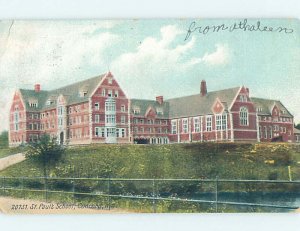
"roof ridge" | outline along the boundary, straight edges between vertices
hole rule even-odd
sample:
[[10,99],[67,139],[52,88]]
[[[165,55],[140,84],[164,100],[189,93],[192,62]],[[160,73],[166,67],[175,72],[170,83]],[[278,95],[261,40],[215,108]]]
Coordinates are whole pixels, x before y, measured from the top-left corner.
[[[231,87],[233,88],[229,88],[218,90],[207,92],[207,95],[218,92],[226,91],[235,89],[239,89],[241,87]],[[189,95],[183,96],[181,96],[173,98],[168,99],[165,101],[169,100],[173,100],[181,98],[184,98],[196,96],[200,96],[202,94],[198,93],[196,94]]]
[[101,78],[99,77],[103,78],[105,75],[106,74],[102,74],[97,76],[96,76],[83,80],[69,84],[62,87],[50,90],[48,91],[51,92],[56,91],[66,88],[74,86],[74,85],[78,85],[85,82],[96,79],[97,78]]

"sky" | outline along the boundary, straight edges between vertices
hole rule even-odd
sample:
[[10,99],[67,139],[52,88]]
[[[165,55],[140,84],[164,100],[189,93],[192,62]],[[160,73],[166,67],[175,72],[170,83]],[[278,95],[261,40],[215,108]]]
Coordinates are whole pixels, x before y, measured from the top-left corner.
[[[280,100],[295,117],[295,122],[300,123],[300,24],[298,20],[292,19],[269,19],[259,20],[261,25],[276,28],[281,27],[290,29],[294,33],[252,31],[240,29],[232,32],[225,30],[217,32],[199,33],[195,31],[185,40],[189,28],[192,22],[203,31],[206,26],[214,26],[223,24],[229,26],[244,20],[232,19],[233,20],[192,19],[136,20],[51,20],[33,21],[5,20],[0,22],[0,132],[8,129],[8,112],[14,91],[19,88],[33,89],[34,84],[40,83],[43,90],[50,90],[111,71],[129,98],[155,99],[155,96],[162,95],[166,98],[171,98],[199,93],[201,80],[206,79],[208,91],[212,91],[239,86],[249,87],[251,96]],[[256,26],[258,19],[248,19],[247,24]]]

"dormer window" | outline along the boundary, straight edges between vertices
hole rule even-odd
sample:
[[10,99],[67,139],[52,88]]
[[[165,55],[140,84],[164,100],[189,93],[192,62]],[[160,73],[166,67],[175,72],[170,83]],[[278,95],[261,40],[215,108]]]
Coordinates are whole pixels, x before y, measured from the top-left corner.
[[256,109],[257,112],[262,112],[262,107],[259,107],[257,108]]
[[163,109],[161,108],[156,108],[157,115],[163,115]]
[[139,114],[140,112],[140,108],[138,107],[134,107],[133,110],[134,115],[135,114]]
[[38,107],[38,103],[37,100],[30,100],[29,102],[29,106],[33,108],[37,108]]
[[46,101],[46,105],[49,106],[55,103],[54,102],[52,99],[49,99]]

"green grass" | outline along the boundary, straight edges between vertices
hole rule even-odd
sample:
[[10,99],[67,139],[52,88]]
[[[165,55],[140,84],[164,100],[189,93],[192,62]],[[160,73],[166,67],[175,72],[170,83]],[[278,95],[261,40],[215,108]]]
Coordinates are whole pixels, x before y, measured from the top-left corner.
[[[151,145],[94,145],[68,148],[65,156],[56,166],[49,169],[49,177],[100,177],[123,178],[194,178],[247,179],[289,180],[288,171],[288,166],[291,166],[293,180],[300,180],[300,170],[299,166],[300,146],[289,144],[256,144],[234,143],[195,143],[193,144]],[[298,192],[300,187],[293,185],[253,184],[219,183],[219,191],[225,192]],[[175,183],[157,183],[158,192],[178,193],[178,196],[188,197],[191,192],[201,192],[214,193],[214,183],[188,183],[179,182]],[[161,201],[157,205],[157,212],[214,212],[214,206],[206,204]],[[0,176],[30,177],[43,176],[43,171],[31,160],[26,160],[0,172]],[[152,184],[127,182],[111,182],[111,193],[118,195],[130,192],[137,195],[152,191]],[[112,206],[127,209],[131,211],[152,212],[152,201],[144,200],[116,199],[111,200]],[[69,202],[76,201],[82,203],[107,203],[107,199],[101,196],[85,196],[56,193],[51,193],[49,200]],[[76,192],[92,192],[107,190],[106,182],[97,183],[83,180],[76,183]],[[276,211],[250,207],[238,208],[227,205],[220,205],[219,211],[226,212],[246,211],[257,212]],[[6,195],[43,200],[43,193],[26,192],[22,194],[15,191],[6,191]],[[49,182],[47,188],[54,190],[72,191],[72,182]],[[25,188],[35,188],[43,190],[43,182],[27,182]],[[10,184],[6,178],[6,184],[21,188],[20,180],[11,179]]]
[[[50,169],[50,176],[65,177],[112,177],[135,178],[213,178],[217,177],[225,179],[268,179],[289,180],[287,166],[290,165],[292,170],[292,176],[294,180],[300,180],[300,171],[298,162],[300,154],[300,147],[289,144],[229,144],[203,143],[201,144],[184,144],[162,145],[95,145],[69,148],[64,159],[54,167]],[[0,173],[3,176],[43,176],[42,169],[38,168],[30,159],[10,167]],[[268,164],[264,162],[270,160],[274,160],[274,164]]]
[[0,148],[0,158],[3,158],[8,156],[11,155],[19,153],[23,151],[24,150],[18,147],[12,148],[8,148],[8,147],[6,148]]

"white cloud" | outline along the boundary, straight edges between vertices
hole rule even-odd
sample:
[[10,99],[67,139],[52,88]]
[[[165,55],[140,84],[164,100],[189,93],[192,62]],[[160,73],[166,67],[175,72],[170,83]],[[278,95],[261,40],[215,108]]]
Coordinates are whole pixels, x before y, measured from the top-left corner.
[[42,87],[46,88],[60,86],[64,81],[64,84],[76,81],[80,78],[86,78],[86,72],[88,68],[94,68],[106,66],[110,60],[107,60],[103,53],[109,48],[120,41],[118,35],[114,34],[107,30],[120,22],[116,21],[69,21],[63,21],[58,23],[55,21],[15,21],[9,33],[10,22],[4,21],[0,23],[0,56],[0,79],[1,83],[0,100],[0,131],[8,128],[8,122],[7,113],[14,90],[21,87],[26,88],[32,88],[35,83],[43,83]]
[[205,53],[203,57],[191,59],[190,63],[188,64],[193,65],[203,63],[210,66],[219,65],[223,65],[228,63],[230,58],[228,45],[224,44],[217,44],[215,45],[216,49],[214,52],[210,53]]

